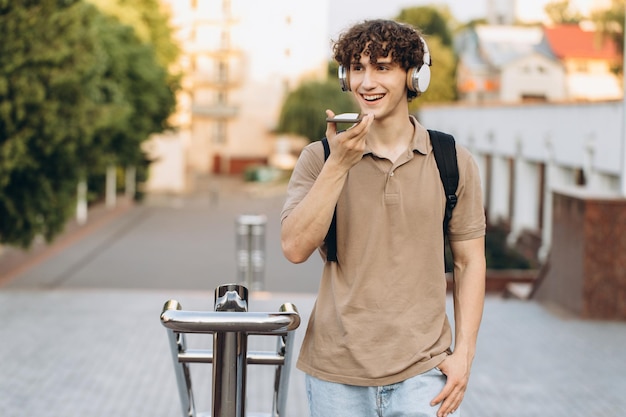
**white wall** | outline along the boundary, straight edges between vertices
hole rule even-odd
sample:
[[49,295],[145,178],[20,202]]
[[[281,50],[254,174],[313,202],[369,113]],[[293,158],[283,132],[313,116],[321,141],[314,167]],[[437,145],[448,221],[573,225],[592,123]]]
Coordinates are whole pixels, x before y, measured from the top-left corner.
[[623,108],[621,100],[613,102],[558,104],[539,104],[486,106],[427,106],[420,110],[419,119],[425,126],[453,133],[459,142],[468,146],[476,153],[481,153],[514,157],[519,153],[526,160],[547,162],[549,151],[548,143],[552,147],[556,164],[568,167],[583,167],[586,151],[590,146],[593,150],[593,157],[589,164],[591,169],[602,175],[619,176],[621,168],[622,130]]
[[153,135],[144,147],[150,158],[156,160],[150,165],[149,174],[146,184],[146,191],[151,192],[167,192],[178,193],[186,191],[187,184],[186,177],[186,147],[189,140],[187,132],[168,132],[163,134]]
[[[482,172],[484,187],[489,189],[488,213],[495,219],[509,220],[512,227],[511,242],[525,229],[541,233],[544,245],[540,255],[547,254],[551,232],[552,194],[554,189],[574,186],[579,172],[583,172],[586,179],[585,189],[589,194],[619,196],[621,192],[622,156],[626,154],[623,132],[624,111],[622,101],[607,102],[559,104],[542,104],[478,106],[457,105],[451,106],[428,106],[420,110],[418,117],[423,126],[452,133],[458,142],[465,145],[474,155]],[[509,207],[509,195],[513,196],[513,207]],[[507,168],[508,160],[513,160],[513,168]],[[484,165],[487,158],[491,161],[489,169]],[[513,185],[509,185],[509,175],[513,175]],[[490,178],[486,178],[486,172],[491,172]],[[513,218],[508,218],[510,211]]]

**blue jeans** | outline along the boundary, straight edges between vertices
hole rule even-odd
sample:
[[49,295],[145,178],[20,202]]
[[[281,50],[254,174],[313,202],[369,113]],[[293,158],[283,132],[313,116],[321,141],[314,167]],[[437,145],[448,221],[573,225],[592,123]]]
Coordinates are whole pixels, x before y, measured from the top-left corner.
[[[440,392],[445,384],[447,378],[436,368],[399,383],[383,386],[364,387],[340,384],[321,380],[306,374],[306,387],[311,417],[435,417],[440,405],[433,407],[429,404]],[[460,409],[454,413],[454,417],[460,417]]]

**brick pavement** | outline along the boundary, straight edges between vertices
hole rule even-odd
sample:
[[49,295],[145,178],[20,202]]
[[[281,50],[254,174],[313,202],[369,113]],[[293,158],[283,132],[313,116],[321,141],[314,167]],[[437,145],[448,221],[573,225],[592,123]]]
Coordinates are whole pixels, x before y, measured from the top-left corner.
[[[212,305],[212,293],[199,291],[179,292],[174,291],[66,289],[52,291],[12,289],[0,291],[0,416],[7,417],[138,416],[179,417],[180,410],[165,329],[160,325],[159,316],[163,304],[167,299],[176,298],[186,310],[203,310]],[[487,301],[471,383],[464,405],[464,417],[523,417],[542,416],[559,417],[622,416],[626,407],[626,363],[623,359],[623,348],[626,344],[626,323],[587,321],[577,319],[539,304],[490,296]],[[284,302],[294,302],[306,323],[314,297],[310,294],[252,293],[249,311],[274,311]],[[248,395],[249,410],[269,412],[271,392],[267,391],[271,374],[254,366],[249,370]],[[197,407],[201,412],[210,410],[210,365],[192,365]],[[292,369],[288,416],[306,416],[306,402],[302,372]],[[250,349],[273,349],[273,342],[260,348],[251,343]],[[304,325],[297,331],[296,344],[300,345]]]
[[[147,284],[140,288],[108,282],[86,284],[90,270],[100,273],[106,264],[113,271],[123,270],[129,259],[115,257],[154,239],[154,230],[166,230],[175,244],[154,257],[177,256],[193,251],[185,247],[176,252],[172,248],[182,245],[184,235],[194,245],[192,225],[206,221],[206,200],[195,198],[190,203],[153,202],[147,208],[151,218],[136,222],[143,208],[132,209],[100,231],[63,250],[0,288],[0,417],[138,416],[179,417],[181,413],[165,329],[160,325],[159,316],[164,302],[171,298],[178,299],[186,310],[211,309],[214,286],[200,280],[202,287],[170,289],[178,283],[170,282],[168,287]],[[463,417],[557,417],[622,416],[626,409],[626,363],[622,354],[626,341],[626,323],[580,320],[559,309],[533,302],[506,299],[491,295],[487,300],[472,377],[464,405]],[[284,293],[276,291],[269,293],[252,293],[250,311],[274,311],[284,302],[294,302],[303,316],[303,324],[297,333],[296,344],[300,343],[314,296],[310,291]],[[248,404],[251,411],[269,411],[268,368],[252,367],[249,374]],[[198,411],[210,410],[210,365],[192,365]],[[288,416],[306,416],[303,376],[298,370],[292,370]],[[50,272],[68,270],[64,262],[73,262],[73,278],[64,285],[50,286],[40,285]],[[256,207],[275,210],[279,200],[270,196],[254,203]],[[237,213],[237,206],[224,203],[217,211],[224,215]],[[225,233],[232,233],[231,221],[222,228]],[[289,271],[281,285],[294,278]],[[205,228],[219,228],[211,223],[200,223]],[[78,259],[85,252],[89,262]],[[137,270],[138,275],[147,274],[149,270]]]
[[[0,291],[0,395],[0,417],[71,417],[128,416],[177,417],[181,415],[180,406],[166,332],[160,323],[159,316],[164,303],[171,298],[177,299],[185,310],[208,310],[213,305],[213,293],[207,292],[66,289],[62,290],[8,290]],[[272,367],[250,366],[248,378],[248,410],[268,413],[271,409]],[[311,295],[254,293],[250,298],[250,311],[277,311],[283,302],[293,302],[300,310],[305,321],[313,299]],[[210,411],[210,395],[211,365],[192,364],[197,411]],[[292,370],[291,396],[287,406],[293,416],[301,415],[305,396],[301,372]],[[273,337],[252,336],[249,350],[274,350],[276,341]],[[209,336],[191,335],[188,339],[190,348],[212,348]],[[299,345],[302,332],[298,332],[296,338]]]

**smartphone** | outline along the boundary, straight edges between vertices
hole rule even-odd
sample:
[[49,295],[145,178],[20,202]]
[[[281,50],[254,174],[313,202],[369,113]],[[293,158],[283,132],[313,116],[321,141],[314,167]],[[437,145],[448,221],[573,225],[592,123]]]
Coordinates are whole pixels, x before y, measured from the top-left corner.
[[336,115],[334,117],[325,119],[327,122],[344,123],[358,123],[363,119],[363,115],[358,113],[344,113]]

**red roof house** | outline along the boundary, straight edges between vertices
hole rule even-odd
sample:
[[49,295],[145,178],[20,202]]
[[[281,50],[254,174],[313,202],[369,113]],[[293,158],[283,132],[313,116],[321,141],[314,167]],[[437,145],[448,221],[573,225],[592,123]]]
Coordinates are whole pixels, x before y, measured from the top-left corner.
[[621,81],[615,73],[615,69],[622,59],[622,53],[612,38],[595,30],[588,30],[583,26],[576,24],[563,24],[565,25],[548,26],[544,28],[545,39],[552,52],[563,64],[566,70],[566,81],[569,98],[575,100],[613,100],[622,98],[622,90]]
[[544,32],[547,40],[554,54],[561,59],[574,59],[578,58],[617,61],[621,59],[621,51],[619,51],[615,42],[608,36],[603,36],[600,32],[584,30],[579,24],[568,24],[566,25],[549,26],[544,28]]

